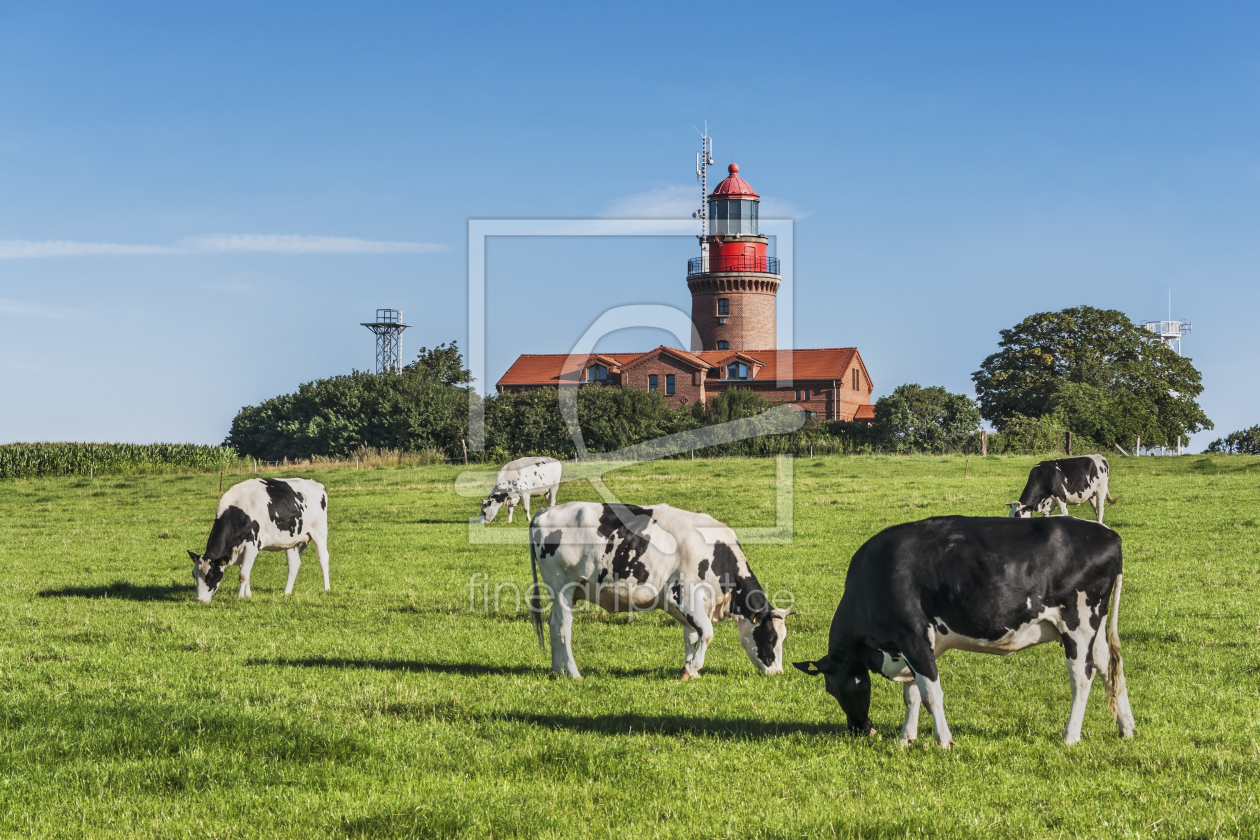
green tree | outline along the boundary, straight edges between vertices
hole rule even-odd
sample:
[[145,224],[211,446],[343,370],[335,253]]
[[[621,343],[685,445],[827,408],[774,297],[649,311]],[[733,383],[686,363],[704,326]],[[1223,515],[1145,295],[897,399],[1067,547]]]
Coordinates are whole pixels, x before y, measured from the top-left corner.
[[1212,425],[1195,400],[1202,391],[1201,376],[1189,360],[1168,349],[1156,336],[1133,323],[1122,312],[1083,307],[1033,314],[1011,329],[1001,330],[1000,350],[986,359],[974,374],[981,415],[1000,430],[1018,417],[1036,418],[1055,413],[1072,431],[1104,444],[1126,440],[1140,434],[1146,442],[1167,444]]
[[[593,453],[610,452],[695,426],[688,412],[672,409],[662,394],[602,385],[587,385],[580,388],[577,394],[578,421],[587,451]],[[504,393],[487,398],[485,415],[488,447],[514,456],[548,454],[562,458],[574,457],[576,449],[560,411],[557,389],[547,388],[514,394]]]
[[965,395],[949,393],[945,388],[938,386],[923,387],[917,384],[903,384],[876,402],[874,422],[870,429],[878,447],[890,452],[926,452],[933,453],[961,451],[973,443],[980,430],[980,414],[973,401]]
[[463,360],[456,342],[452,340],[449,344],[443,343],[433,348],[421,347],[415,361],[406,366],[405,370],[423,370],[431,377],[446,385],[472,384],[471,371],[463,367]]
[[234,419],[225,443],[241,454],[268,460],[306,458],[314,455],[341,456],[363,445],[413,451],[436,445],[453,458],[462,451],[459,441],[467,435],[468,391],[446,381],[459,375],[462,365],[453,346],[437,349],[455,351],[455,362],[433,367],[420,363],[427,358],[423,350],[420,359],[399,373],[388,372],[378,375],[359,371],[302,384],[294,393],[282,395],[242,409]]
[[1232,433],[1209,444],[1207,451],[1215,453],[1260,455],[1260,424],[1244,430]]

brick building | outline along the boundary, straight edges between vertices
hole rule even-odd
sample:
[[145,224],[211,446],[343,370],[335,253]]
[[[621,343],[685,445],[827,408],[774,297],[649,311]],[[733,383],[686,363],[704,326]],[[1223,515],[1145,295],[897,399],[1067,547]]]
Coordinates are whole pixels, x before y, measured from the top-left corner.
[[[759,197],[738,174],[739,167],[731,163],[728,175],[708,197],[708,217],[713,229],[702,237],[701,257],[689,260],[687,282],[692,298],[692,317],[701,345],[688,351],[662,345],[648,352],[594,353],[582,359],[563,354],[520,356],[496,384],[500,393],[558,387],[562,380],[611,385],[661,393],[675,407],[692,405],[733,386],[757,391],[773,402],[794,404],[812,415],[831,420],[873,419],[872,379],[856,347],[777,351],[776,297],[780,282],[778,259],[767,254],[768,238],[758,233]],[[792,368],[790,385],[779,387],[777,365],[790,363]]]

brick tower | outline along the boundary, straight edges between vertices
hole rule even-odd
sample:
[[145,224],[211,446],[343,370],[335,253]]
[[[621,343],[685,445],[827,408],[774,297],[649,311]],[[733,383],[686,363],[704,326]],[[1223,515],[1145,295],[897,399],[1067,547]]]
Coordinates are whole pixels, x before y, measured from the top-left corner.
[[747,182],[738,176],[739,167],[733,163],[728,167],[729,174],[708,197],[707,220],[710,226],[701,238],[701,257],[689,260],[687,282],[692,295],[692,317],[703,346],[692,350],[771,350],[777,347],[776,297],[780,284],[778,259],[766,256],[768,239],[758,233],[759,197]]

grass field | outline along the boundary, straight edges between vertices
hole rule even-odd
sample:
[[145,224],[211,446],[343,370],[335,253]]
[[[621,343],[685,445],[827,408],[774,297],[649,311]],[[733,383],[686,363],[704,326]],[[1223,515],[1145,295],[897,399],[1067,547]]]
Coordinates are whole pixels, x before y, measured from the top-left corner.
[[[1047,645],[1004,658],[954,652],[941,661],[954,751],[937,749],[925,714],[918,743],[904,750],[895,743],[903,712],[899,687],[876,680],[872,712],[880,737],[851,740],[821,682],[794,671],[770,679],[754,674],[729,621],[720,625],[702,678],[681,683],[682,630],[658,613],[635,620],[589,611],[575,621],[575,650],[584,681],[551,681],[524,611],[470,608],[469,581],[477,573],[525,588],[530,569],[524,548],[468,545],[467,521],[478,505],[451,492],[456,467],[308,472],[330,488],[331,593],[320,592],[318,564],[308,557],[291,598],[283,598],[284,555],[264,554],[254,569],[252,600],[238,601],[233,570],[210,606],[194,604],[186,548],[203,549],[218,495],[216,474],[0,483],[0,835],[9,836],[172,837],[885,837],[1260,837],[1260,458],[1190,456],[1179,459],[1114,459],[1109,522],[1125,539],[1126,575],[1119,627],[1139,737],[1122,743],[1108,714],[1101,684],[1095,685],[1079,747],[1058,743],[1070,706],[1061,648]],[[788,661],[821,656],[850,555],[883,526],[939,514],[1000,515],[1019,491],[1033,458],[972,458],[966,479],[962,457],[798,459],[795,466],[795,541],[789,546],[748,546],[749,561],[767,590],[791,590],[800,614],[789,620]],[[704,510],[737,527],[774,524],[773,461],[733,459],[650,463],[611,474],[608,484],[624,501]],[[560,501],[597,498],[589,484],[564,485]]]

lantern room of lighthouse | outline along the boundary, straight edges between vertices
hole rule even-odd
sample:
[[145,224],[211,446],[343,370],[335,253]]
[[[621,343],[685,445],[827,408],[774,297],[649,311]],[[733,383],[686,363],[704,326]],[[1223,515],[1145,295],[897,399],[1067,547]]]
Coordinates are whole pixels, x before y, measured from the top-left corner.
[[701,237],[701,256],[688,262],[688,285],[692,295],[692,318],[703,345],[692,350],[771,350],[777,347],[776,297],[780,282],[778,260],[767,255],[768,238],[760,235],[758,226],[760,197],[739,174],[739,166],[733,162],[728,168],[728,175],[707,198],[707,223]]

